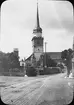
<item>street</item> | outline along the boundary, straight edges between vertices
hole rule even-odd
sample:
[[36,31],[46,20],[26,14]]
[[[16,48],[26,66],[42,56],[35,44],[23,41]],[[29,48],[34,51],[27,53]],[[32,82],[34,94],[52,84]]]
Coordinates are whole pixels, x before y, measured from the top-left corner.
[[[5,103],[16,105],[60,105],[67,104],[71,103],[71,102],[73,98],[74,83],[74,79],[64,78],[66,74],[67,73],[60,73],[62,74],[50,75],[46,76],[30,77],[0,77],[0,83],[2,82],[3,84],[0,84],[1,90],[1,93],[2,101]],[[4,85],[4,88],[3,86]]]

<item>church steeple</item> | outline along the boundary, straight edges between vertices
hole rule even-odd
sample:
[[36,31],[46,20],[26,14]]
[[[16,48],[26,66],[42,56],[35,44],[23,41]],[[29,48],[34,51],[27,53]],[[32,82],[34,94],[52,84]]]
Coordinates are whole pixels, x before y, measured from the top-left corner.
[[37,24],[36,22],[37,27],[36,25],[37,28],[40,27],[39,21],[39,17],[38,8],[38,1],[37,4]]
[[33,30],[34,35],[36,33],[42,33],[42,30],[40,26],[39,17],[38,5],[38,1],[37,3],[37,11],[36,22],[36,26]]
[[37,62],[40,58],[41,54],[43,54],[43,42],[44,38],[42,36],[42,30],[40,26],[39,17],[38,5],[38,1],[37,3],[37,11],[36,15],[37,13],[36,18],[36,26],[33,30],[34,37],[33,35],[32,41],[33,53],[36,59]]

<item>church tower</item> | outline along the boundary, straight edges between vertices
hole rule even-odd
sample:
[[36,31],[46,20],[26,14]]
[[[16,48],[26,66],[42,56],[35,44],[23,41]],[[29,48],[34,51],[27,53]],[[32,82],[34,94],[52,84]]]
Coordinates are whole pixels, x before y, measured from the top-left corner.
[[33,35],[32,41],[33,53],[36,59],[36,61],[38,61],[40,57],[40,56],[43,52],[43,42],[44,38],[42,36],[42,28],[40,26],[39,17],[38,4],[37,2],[37,11],[36,22],[36,26],[33,30],[34,37]]

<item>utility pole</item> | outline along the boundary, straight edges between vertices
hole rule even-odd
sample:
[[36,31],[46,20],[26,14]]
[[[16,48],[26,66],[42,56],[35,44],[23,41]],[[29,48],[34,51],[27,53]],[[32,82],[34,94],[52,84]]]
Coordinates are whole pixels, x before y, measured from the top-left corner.
[[45,42],[45,69],[47,67],[46,62],[46,46],[47,42]]

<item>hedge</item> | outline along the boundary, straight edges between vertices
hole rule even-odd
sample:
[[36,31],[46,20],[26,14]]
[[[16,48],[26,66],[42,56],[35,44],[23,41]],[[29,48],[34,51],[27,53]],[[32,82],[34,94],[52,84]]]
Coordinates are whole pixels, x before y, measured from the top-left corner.
[[48,74],[46,75],[50,74],[54,74],[61,73],[61,68],[57,67],[47,67],[49,68],[44,68],[44,73],[45,75]]
[[34,67],[30,66],[31,67],[27,67],[26,70],[26,75],[29,76],[36,76],[37,75],[37,71]]

